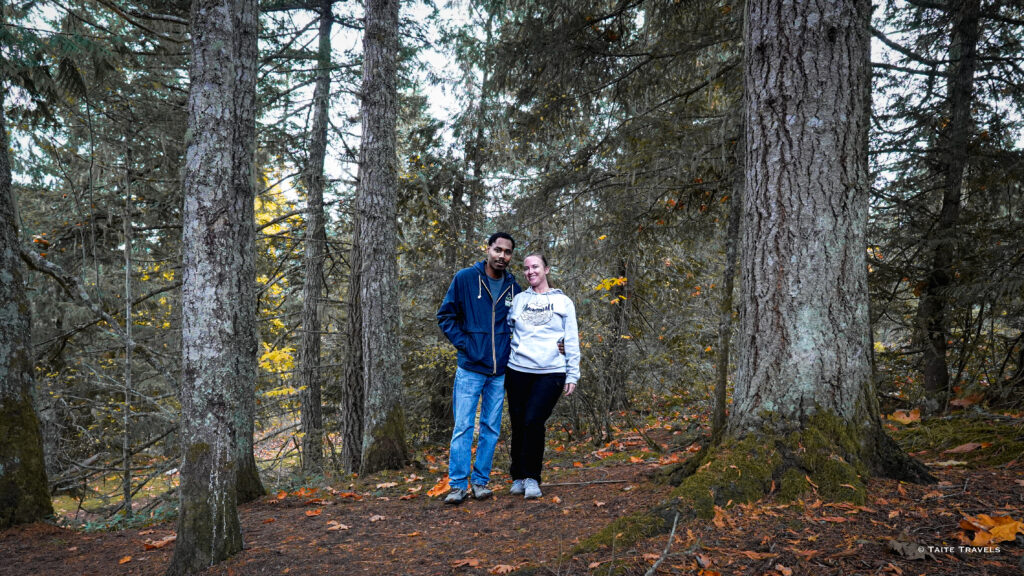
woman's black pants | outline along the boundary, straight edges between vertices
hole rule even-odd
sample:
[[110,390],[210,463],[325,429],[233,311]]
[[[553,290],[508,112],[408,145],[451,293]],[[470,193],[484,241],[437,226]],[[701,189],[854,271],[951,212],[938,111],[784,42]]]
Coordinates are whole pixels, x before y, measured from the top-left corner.
[[545,445],[545,425],[563,391],[566,377],[566,373],[538,374],[520,372],[508,367],[505,377],[505,384],[512,430],[511,439],[511,461],[510,474],[514,480],[531,478],[540,482]]

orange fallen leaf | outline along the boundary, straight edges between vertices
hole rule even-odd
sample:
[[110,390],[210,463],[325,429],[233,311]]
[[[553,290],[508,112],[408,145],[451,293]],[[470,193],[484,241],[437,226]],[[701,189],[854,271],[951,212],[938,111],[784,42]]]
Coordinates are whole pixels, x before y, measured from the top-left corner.
[[510,565],[498,564],[488,570],[489,574],[507,574],[512,573],[515,569],[515,567]]
[[552,502],[556,504],[558,504],[562,502],[562,500],[561,498],[557,496],[553,496],[551,499]]
[[984,397],[980,394],[975,394],[955,399],[950,401],[949,404],[956,407],[961,407],[961,408],[970,406],[980,401]]
[[885,418],[895,421],[905,425],[915,422],[919,422],[921,418],[919,409],[915,409],[911,410],[896,410]]
[[662,557],[658,554],[654,553],[646,553],[642,555],[643,559],[652,562],[656,561]]
[[589,569],[593,569],[599,567],[604,563],[608,561],[592,561],[588,566]]
[[602,507],[606,505],[606,502],[594,500],[593,503],[595,507]]
[[286,498],[288,494],[286,491],[282,490],[283,491],[278,492],[276,496],[278,500],[282,500]]
[[308,500],[302,504],[304,506],[319,505],[324,503],[324,500],[321,498],[316,498]]
[[701,568],[707,568],[712,565],[713,561],[707,555],[698,553],[695,557],[698,564]]
[[385,516],[381,515],[374,515],[369,518],[370,522],[375,522],[382,521],[386,519]]
[[145,550],[160,549],[176,541],[176,534],[171,534],[161,539],[156,541],[148,539],[143,543]]
[[336,520],[332,520],[327,522],[327,531],[333,531],[348,530],[349,526],[342,524]]
[[456,567],[455,568],[464,566],[475,567],[479,566],[480,560],[473,558],[465,558],[463,559],[457,560],[452,563],[452,567]]
[[315,509],[313,510],[309,510],[305,511],[305,515],[308,517],[312,517],[321,515],[322,511],[322,509]]
[[723,509],[720,506],[716,505],[714,507],[714,514],[713,523],[717,528],[722,529],[726,528],[725,513]]
[[362,496],[354,492],[342,492],[336,495],[340,498],[349,498],[355,500],[362,500]]
[[276,518],[271,517],[269,518],[265,518],[262,522],[263,524],[267,524],[272,523],[276,521]]
[[408,493],[414,493],[418,492],[422,490],[422,485],[415,485],[417,486],[407,488]]
[[752,560],[758,561],[766,559],[773,558],[778,556],[778,554],[772,553],[760,553],[752,551],[739,551],[740,554]]
[[376,485],[377,490],[378,489],[384,489],[394,487],[398,485],[398,483],[396,482],[386,482],[384,483],[380,483]]
[[444,477],[439,479],[437,483],[429,490],[428,489],[427,495],[431,497],[435,497],[445,493],[449,490],[449,476]]
[[132,556],[125,556],[120,559],[118,563],[122,565],[132,561]]
[[776,564],[774,569],[784,576],[792,576],[793,572],[792,569],[785,566],[781,564]]
[[827,522],[839,523],[846,522],[850,519],[843,517],[828,516],[826,517],[822,517],[821,520]]
[[140,536],[145,535],[155,534],[156,531],[152,529],[146,529],[148,530],[143,530],[138,533]]
[[574,462],[573,463],[573,467],[577,468],[581,468],[584,466],[582,462],[576,461]]
[[403,534],[399,534],[400,537],[414,537],[419,536],[422,534],[418,531],[414,531],[414,532]]
[[635,464],[638,463],[642,463],[644,460],[642,458],[635,456],[631,456],[629,459],[630,462]]
[[414,499],[418,495],[414,494],[407,494],[400,497],[399,496],[399,500],[410,500]]

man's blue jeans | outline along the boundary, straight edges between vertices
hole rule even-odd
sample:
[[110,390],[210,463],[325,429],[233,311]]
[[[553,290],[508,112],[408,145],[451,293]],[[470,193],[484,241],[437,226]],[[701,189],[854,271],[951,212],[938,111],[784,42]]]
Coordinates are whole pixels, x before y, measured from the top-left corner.
[[[456,372],[453,390],[454,427],[450,446],[449,469],[449,483],[451,487],[466,489],[468,477],[473,485],[486,486],[489,482],[495,448],[500,432],[504,393],[504,375],[493,376],[472,372],[459,367]],[[477,405],[480,405],[480,429],[477,443],[476,458],[470,479],[471,454]]]

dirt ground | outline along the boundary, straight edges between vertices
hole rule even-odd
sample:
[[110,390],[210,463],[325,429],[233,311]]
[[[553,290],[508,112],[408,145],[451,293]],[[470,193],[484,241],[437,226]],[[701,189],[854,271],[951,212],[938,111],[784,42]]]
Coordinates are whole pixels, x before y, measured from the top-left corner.
[[[652,481],[652,474],[662,463],[687,456],[686,452],[653,458],[607,458],[616,448],[567,458],[547,479],[544,498],[532,502],[507,494],[508,477],[495,472],[496,497],[452,507],[426,494],[438,477],[417,468],[340,485],[270,495],[241,508],[245,550],[205,573],[209,575],[344,575],[348,574],[477,575],[508,573],[566,575],[646,574],[658,560],[657,574],[844,575],[1007,575],[1024,573],[1024,534],[982,550],[963,550],[957,536],[963,520],[981,514],[1022,519],[1024,508],[1024,465],[1017,461],[998,467],[967,469],[961,466],[933,467],[940,484],[921,486],[880,479],[870,481],[870,499],[865,507],[821,502],[812,494],[802,502],[780,505],[769,499],[723,511],[713,520],[680,521],[670,544],[667,532],[629,546],[608,545],[595,552],[571,555],[574,545],[607,525],[611,520],[656,505],[672,488]],[[175,544],[146,548],[175,533],[173,523],[111,533],[83,533],[41,523],[0,532],[0,575],[161,575],[169,561]]]

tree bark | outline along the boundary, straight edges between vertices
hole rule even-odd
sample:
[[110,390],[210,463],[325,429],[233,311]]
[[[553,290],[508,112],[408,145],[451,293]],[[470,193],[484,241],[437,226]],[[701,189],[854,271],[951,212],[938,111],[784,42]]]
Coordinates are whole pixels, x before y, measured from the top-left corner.
[[242,542],[237,510],[246,455],[252,460],[253,395],[256,371],[256,319],[254,194],[255,98],[258,16],[256,0],[193,0],[191,12],[192,52],[188,119],[191,137],[186,153],[184,175],[182,326],[182,381],[181,388],[183,461],[181,475],[178,538],[168,575],[195,574],[241,550]]
[[366,473],[405,466],[408,459],[405,437],[405,417],[401,402],[401,354],[399,336],[398,280],[396,254],[397,242],[397,163],[396,150],[398,26],[399,5],[397,0],[366,0],[363,82],[361,96],[362,132],[358,202],[362,264],[359,283],[362,314],[362,344],[365,396],[363,445],[360,471]]
[[310,132],[309,155],[304,176],[307,195],[307,212],[305,258],[305,282],[303,288],[303,328],[300,352],[300,387],[301,393],[303,472],[307,474],[323,473],[323,425],[320,371],[321,329],[320,308],[324,282],[323,273],[324,251],[326,237],[323,206],[324,170],[327,142],[330,84],[332,10],[333,0],[322,0],[320,4],[318,67],[313,98],[313,120]]
[[[31,346],[31,308],[24,290],[24,274],[19,254],[20,246],[4,110],[5,93],[0,89],[0,304],[0,416],[0,531],[16,524],[31,522],[51,515],[53,511],[49,496],[39,421],[33,405],[34,370]],[[5,2],[0,0],[0,26],[4,21]],[[0,87],[5,81],[0,74]]]
[[357,214],[354,224],[349,258],[350,272],[346,309],[347,313],[346,327],[347,345],[347,354],[342,386],[341,427],[341,466],[344,471],[350,473],[359,470],[361,462],[364,424],[364,403],[365,393],[363,381],[362,326],[361,300],[359,295],[361,260],[360,249],[359,218]]
[[956,233],[961,206],[964,175],[968,158],[967,150],[969,134],[973,125],[972,108],[979,36],[980,0],[958,0],[950,5],[954,15],[950,44],[950,67],[947,84],[947,100],[949,108],[949,120],[940,136],[940,156],[937,169],[942,192],[942,203],[937,221],[926,237],[931,257],[918,307],[918,322],[924,346],[923,359],[924,387],[928,396],[925,407],[932,412],[944,409],[949,399],[949,373],[946,360],[949,335],[949,322],[947,316],[950,300],[946,293],[955,280],[954,262],[956,250]]
[[740,221],[742,217],[742,202],[745,177],[742,168],[742,157],[743,141],[742,136],[738,147],[740,151],[734,153],[739,161],[738,173],[733,183],[733,189],[729,202],[729,211],[725,243],[726,255],[723,271],[722,291],[719,303],[718,346],[714,398],[715,402],[712,423],[712,442],[718,443],[725,434],[727,419],[727,388],[731,349],[731,338],[733,327],[734,299],[734,290],[740,234]]
[[733,437],[802,434],[825,416],[848,436],[854,453],[835,452],[851,461],[858,461],[873,473],[906,478],[927,478],[922,466],[905,466],[909,461],[882,431],[871,377],[867,279],[865,252],[869,185],[867,145],[870,102],[869,1],[847,0],[829,3],[794,3],[777,0],[751,0],[747,5],[745,92],[745,172],[741,308],[737,378],[728,434]]

